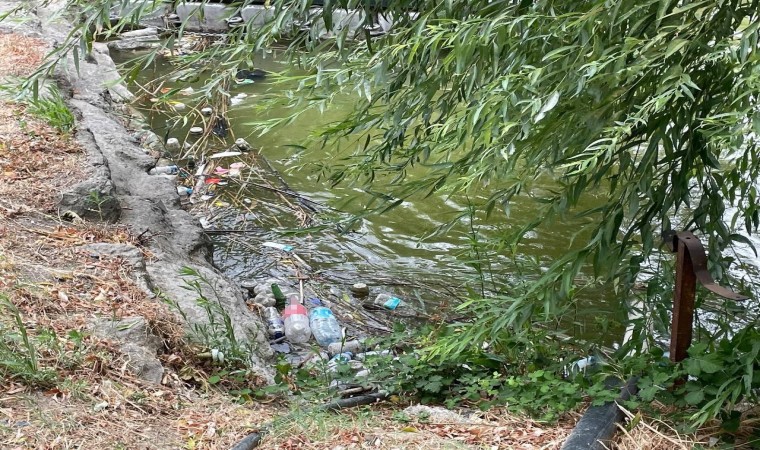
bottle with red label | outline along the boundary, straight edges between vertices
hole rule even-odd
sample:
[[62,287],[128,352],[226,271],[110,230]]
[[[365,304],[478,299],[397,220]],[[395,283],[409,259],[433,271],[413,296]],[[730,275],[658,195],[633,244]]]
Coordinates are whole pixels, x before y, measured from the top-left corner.
[[311,336],[311,331],[307,311],[305,307],[301,305],[297,297],[294,296],[290,298],[290,304],[284,308],[283,312],[285,335],[291,343],[304,343],[308,342]]

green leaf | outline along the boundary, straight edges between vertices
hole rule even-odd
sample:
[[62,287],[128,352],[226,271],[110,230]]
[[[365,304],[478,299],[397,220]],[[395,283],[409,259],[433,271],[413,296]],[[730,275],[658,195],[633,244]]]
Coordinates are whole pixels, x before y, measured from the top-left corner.
[[704,400],[704,393],[700,390],[696,390],[698,391],[692,391],[687,394],[684,398],[687,403],[691,405],[696,405],[700,403]]

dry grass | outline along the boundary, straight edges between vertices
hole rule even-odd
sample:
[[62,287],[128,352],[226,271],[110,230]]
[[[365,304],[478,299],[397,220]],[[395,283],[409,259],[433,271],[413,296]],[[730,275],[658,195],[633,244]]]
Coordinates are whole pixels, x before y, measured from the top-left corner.
[[268,449],[345,449],[366,448],[387,450],[409,448],[430,450],[447,449],[559,449],[577,420],[576,416],[568,415],[556,425],[542,425],[524,417],[518,417],[503,411],[495,410],[472,418],[470,422],[458,423],[437,423],[419,419],[401,420],[396,417],[398,406],[375,407],[349,410],[339,415],[324,412],[309,414],[295,413],[290,421],[278,424],[271,434],[267,436],[261,448]]
[[0,76],[23,76],[31,74],[41,63],[46,53],[47,44],[43,40],[12,33],[0,34],[0,56]]
[[[131,266],[118,258],[94,257],[81,246],[92,243],[138,243],[127,228],[117,225],[63,222],[55,214],[55,204],[60,190],[87,177],[84,154],[75,142],[27,115],[21,106],[6,103],[0,112],[0,269],[0,293],[7,295],[21,313],[24,324],[33,336],[43,331],[57,336],[60,349],[38,346],[40,367],[56,371],[56,379],[47,388],[31,387],[17,379],[0,379],[0,448],[18,449],[27,448],[185,448],[206,449],[225,448],[257,423],[270,419],[271,413],[255,413],[255,408],[238,405],[231,397],[198,387],[197,379],[188,384],[178,373],[192,362],[176,344],[182,342],[180,325],[164,304],[150,297],[135,284],[131,277]],[[166,342],[165,351],[160,357],[168,369],[162,385],[156,386],[137,379],[127,369],[127,362],[113,342],[90,335],[85,330],[94,317],[119,317],[142,315]],[[67,337],[71,332],[80,333],[82,341],[78,345]]]

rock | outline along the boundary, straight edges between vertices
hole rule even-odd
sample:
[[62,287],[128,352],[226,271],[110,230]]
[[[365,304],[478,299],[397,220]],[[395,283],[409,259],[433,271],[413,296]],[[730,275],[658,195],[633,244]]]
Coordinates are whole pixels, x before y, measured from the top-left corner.
[[132,51],[147,50],[156,48],[160,46],[160,42],[156,39],[144,38],[135,38],[133,39],[121,39],[109,42],[107,47],[112,50],[123,52]]
[[122,39],[139,38],[152,37],[158,39],[158,29],[154,27],[149,27],[147,28],[123,32],[118,36]]
[[[79,62],[78,69],[69,57],[57,65],[55,81],[62,87],[61,91],[77,120],[76,139],[86,152],[91,172],[89,179],[64,194],[60,204],[62,212],[68,209],[79,215],[93,214],[90,207],[82,200],[94,191],[100,199],[108,199],[100,205],[100,216],[117,219],[136,235],[146,235],[146,247],[154,256],[144,262],[144,270],[146,294],[152,295],[156,290],[179,306],[187,320],[186,328],[189,339],[199,338],[193,331],[193,326],[211,322],[206,309],[197,302],[199,294],[185,288],[191,277],[181,275],[191,270],[204,279],[202,294],[225,312],[231,321],[236,340],[252,350],[250,357],[251,369],[265,382],[273,382],[273,370],[266,360],[272,356],[272,351],[262,330],[266,329],[258,316],[249,311],[238,286],[213,267],[211,243],[196,219],[182,207],[175,183],[165,177],[148,175],[148,170],[155,166],[156,159],[146,155],[126,128],[122,117],[131,113],[124,102],[133,97],[123,84],[105,45],[94,42],[91,57]],[[73,28],[62,17],[59,10],[65,3],[54,2],[36,9],[42,25],[41,36],[50,41],[64,42]],[[141,354],[146,357],[144,367],[136,369],[155,379],[157,370],[150,375],[151,363],[155,361],[155,351],[127,347],[125,353],[134,352],[135,359]],[[99,325],[111,335],[119,333],[119,325]],[[223,323],[223,316],[215,311],[214,323]]]
[[442,407],[432,407],[424,405],[414,405],[404,409],[404,413],[411,417],[424,420],[431,423],[445,423],[449,424],[474,423],[481,423],[482,419],[476,418],[466,417],[454,411],[452,411]]
[[99,337],[116,341],[120,344],[120,350],[127,358],[128,367],[140,378],[153,383],[160,383],[163,377],[164,368],[155,355],[162,344],[162,340],[152,334],[145,319],[138,316],[114,321],[107,319],[99,319],[94,322],[92,328],[93,334]]
[[62,193],[58,203],[58,209],[61,216],[65,217],[71,213],[85,220],[114,223],[119,219],[121,212],[121,206],[116,197],[114,187],[107,175],[107,168],[102,170],[98,170],[86,180],[75,185]]

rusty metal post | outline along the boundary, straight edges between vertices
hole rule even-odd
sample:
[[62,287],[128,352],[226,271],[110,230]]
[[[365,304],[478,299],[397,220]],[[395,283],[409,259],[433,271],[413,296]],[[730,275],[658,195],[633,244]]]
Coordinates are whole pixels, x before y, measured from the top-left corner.
[[696,289],[696,278],[691,257],[685,243],[677,239],[676,275],[673,304],[673,314],[671,328],[670,357],[673,362],[681,361],[687,357],[687,350],[691,343]]
[[671,329],[670,358],[674,363],[685,359],[692,339],[696,286],[697,281],[710,291],[722,297],[738,301],[748,298],[715,283],[707,268],[707,259],[704,248],[699,240],[693,233],[686,231],[675,234],[670,234],[666,236],[668,247],[677,254],[676,265],[676,275],[673,304],[673,313]]

